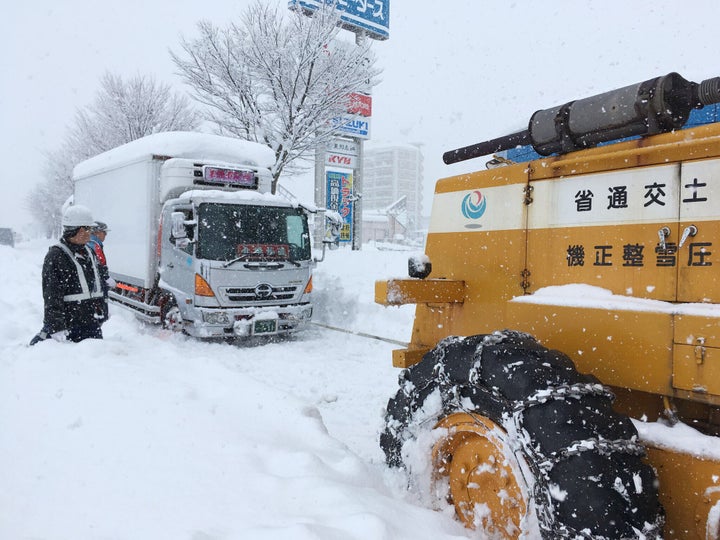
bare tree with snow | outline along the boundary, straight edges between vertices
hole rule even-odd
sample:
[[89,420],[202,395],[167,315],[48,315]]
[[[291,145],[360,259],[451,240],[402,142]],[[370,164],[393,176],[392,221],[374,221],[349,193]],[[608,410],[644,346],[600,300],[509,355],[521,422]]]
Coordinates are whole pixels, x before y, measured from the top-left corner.
[[67,141],[75,154],[84,159],[150,134],[178,130],[194,130],[201,123],[201,117],[190,105],[188,99],[183,95],[173,92],[169,85],[156,82],[152,77],[137,75],[125,81],[120,76],[107,73],[101,78],[101,86],[93,103],[84,109],[77,111],[74,124],[68,134]]
[[117,75],[106,73],[100,81],[100,87],[93,102],[85,108],[76,111],[74,122],[68,129],[64,139],[57,149],[47,152],[45,156],[44,174],[45,180],[30,193],[26,201],[33,216],[47,230],[56,231],[60,220],[60,209],[65,200],[72,194],[72,170],[77,163],[110,149],[150,134],[168,131],[196,129],[203,119],[191,106],[188,98],[171,90],[169,85],[156,82],[153,77],[137,75],[126,80]]
[[333,5],[326,6],[309,17],[258,1],[249,7],[239,23],[219,28],[206,21],[198,23],[199,37],[191,41],[182,40],[183,55],[172,53],[172,57],[186,83],[192,88],[194,99],[207,106],[207,119],[216,124],[219,132],[267,145],[274,151],[276,159],[272,172],[274,193],[282,171],[298,170],[298,159],[308,158],[315,149],[328,142],[334,131],[333,120],[347,111],[351,93],[369,89],[378,73],[368,40],[360,40],[360,45],[339,41],[339,17]]

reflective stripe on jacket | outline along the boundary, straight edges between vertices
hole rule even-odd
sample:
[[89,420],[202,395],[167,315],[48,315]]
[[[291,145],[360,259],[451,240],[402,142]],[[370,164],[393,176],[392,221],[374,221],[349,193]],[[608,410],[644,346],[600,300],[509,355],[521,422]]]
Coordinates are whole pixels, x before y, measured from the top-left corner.
[[104,296],[102,291],[97,260],[91,250],[86,246],[85,248],[92,263],[92,267],[95,278],[94,283],[94,290],[90,291],[83,269],[73,254],[67,246],[61,243],[55,245],[63,250],[75,265],[82,292],[78,294],[63,295],[63,300],[67,302],[74,301],[80,301],[95,298],[100,298]]

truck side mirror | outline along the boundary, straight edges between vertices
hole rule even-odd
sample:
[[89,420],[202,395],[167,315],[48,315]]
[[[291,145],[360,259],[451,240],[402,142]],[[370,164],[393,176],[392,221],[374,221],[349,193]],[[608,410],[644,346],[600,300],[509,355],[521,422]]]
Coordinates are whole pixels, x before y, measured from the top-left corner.
[[337,212],[329,210],[324,210],[325,216],[324,215],[325,231],[322,241],[322,256],[318,259],[314,259],[315,263],[324,261],[326,248],[333,250],[338,249],[341,229],[343,224],[342,216]]
[[185,226],[185,214],[182,212],[172,212],[170,216],[171,220],[171,236],[170,241],[177,247],[181,249],[186,248],[189,243],[189,239],[187,237],[187,232]]
[[337,249],[339,246],[340,233],[342,225],[342,217],[336,212],[330,212],[328,211],[325,216],[326,220],[325,237],[324,235],[323,243],[331,249]]

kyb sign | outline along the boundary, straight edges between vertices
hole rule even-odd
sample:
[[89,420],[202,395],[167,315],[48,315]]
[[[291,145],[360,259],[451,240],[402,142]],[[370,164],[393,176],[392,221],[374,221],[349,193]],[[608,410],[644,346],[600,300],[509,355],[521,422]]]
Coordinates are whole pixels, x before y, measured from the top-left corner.
[[349,168],[356,168],[357,158],[358,157],[354,156],[341,154],[328,151],[326,154],[325,164],[329,166]]

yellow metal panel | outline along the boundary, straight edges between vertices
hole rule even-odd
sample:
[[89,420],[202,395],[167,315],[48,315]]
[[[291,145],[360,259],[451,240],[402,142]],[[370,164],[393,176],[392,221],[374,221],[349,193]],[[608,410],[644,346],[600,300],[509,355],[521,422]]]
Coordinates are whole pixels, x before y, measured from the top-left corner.
[[673,361],[673,387],[705,395],[720,395],[720,349],[713,348],[700,345],[675,345],[675,349]]
[[418,304],[411,337],[410,348],[432,348],[441,340],[450,335],[468,335],[458,327],[458,323],[462,323],[466,320],[464,304],[453,303],[449,304]]
[[652,312],[620,311],[512,302],[508,306],[507,326],[530,333],[538,338],[546,347],[559,349],[572,358],[580,372],[593,374],[606,384],[660,394],[671,395],[672,355],[672,315]]
[[[720,222],[682,222],[679,227],[677,235],[681,235],[685,228],[691,225],[696,225],[698,233],[693,237],[688,237],[684,246],[678,250],[679,274],[678,301],[690,303],[711,302],[716,303],[720,302],[720,275],[718,271],[720,264]],[[720,197],[717,202],[717,213],[720,217]]]
[[401,368],[407,368],[415,364],[419,363],[422,358],[430,349],[400,349],[392,351],[392,362],[394,367]]
[[490,232],[482,231],[463,233],[441,233],[428,235],[426,251],[433,265],[432,275],[438,278],[464,282],[464,302],[449,304],[430,303],[418,305],[411,340],[411,347],[432,347],[440,340],[450,335],[467,335],[490,332],[505,328],[505,311],[508,300],[523,293],[523,273],[525,266],[525,230]]
[[394,279],[386,281],[377,281],[375,285],[375,302],[384,305],[395,305],[423,303],[444,303],[463,302],[465,285],[463,281],[439,279]]
[[[578,283],[588,284],[611,290],[615,294],[668,301],[674,301],[676,296],[677,258],[672,259],[672,267],[665,256],[659,256],[655,249],[658,242],[658,225],[628,225],[613,227],[597,227],[529,230],[528,235],[528,263],[530,291],[535,291],[541,287]],[[672,235],[677,235],[677,225],[671,223]],[[634,247],[631,252],[627,253],[627,245]],[[645,248],[639,251],[637,245]]]
[[432,277],[465,282],[465,303],[472,301],[486,303],[505,301],[523,292],[521,284],[525,261],[526,234],[524,230],[511,231],[430,234],[427,239],[427,253],[433,265]]
[[435,193],[444,193],[477,189],[487,187],[521,183],[527,183],[527,175],[528,167],[526,163],[516,165],[487,170],[480,171],[439,180],[436,184]]
[[693,345],[699,344],[699,340],[708,347],[713,347],[720,348],[720,316],[680,315],[675,315],[675,329],[674,340],[676,344]]
[[709,510],[720,500],[720,462],[696,457],[689,454],[648,447],[648,460],[657,472],[660,485],[660,500],[666,512],[665,540],[704,540],[714,538],[705,536]]

